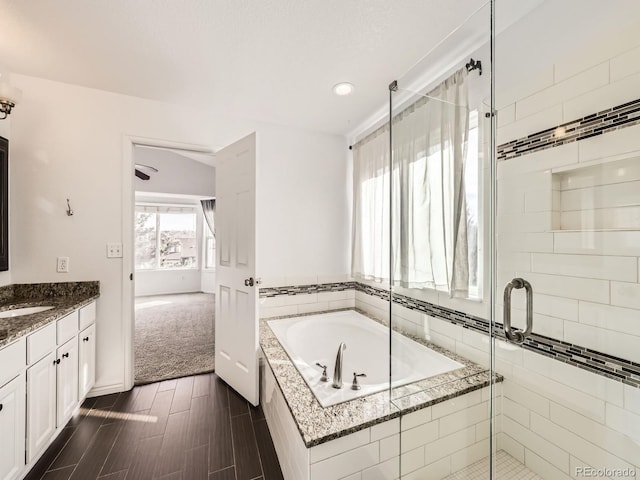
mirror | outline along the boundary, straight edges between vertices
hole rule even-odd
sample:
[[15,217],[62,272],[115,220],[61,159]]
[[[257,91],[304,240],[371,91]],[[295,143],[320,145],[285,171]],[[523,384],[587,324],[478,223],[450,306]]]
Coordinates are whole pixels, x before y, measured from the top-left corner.
[[9,154],[8,141],[6,138],[0,137],[0,271],[9,271],[8,240],[8,165],[8,158]]

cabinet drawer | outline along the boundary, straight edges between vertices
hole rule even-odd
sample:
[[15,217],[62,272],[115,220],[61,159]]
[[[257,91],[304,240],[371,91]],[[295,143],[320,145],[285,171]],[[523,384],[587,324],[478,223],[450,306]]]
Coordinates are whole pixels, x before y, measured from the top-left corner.
[[1,349],[0,350],[0,387],[19,374],[24,368],[26,364],[26,341],[24,336],[17,341]]
[[78,333],[78,311],[74,311],[74,312],[62,318],[57,321],[57,344],[61,345]]
[[95,323],[96,315],[96,302],[92,302],[92,303],[84,307],[79,310],[79,330],[82,331],[90,325]]
[[36,362],[47,354],[54,351],[56,348],[56,324],[52,322],[52,323],[32,334],[28,335],[27,340],[27,364],[32,364]]

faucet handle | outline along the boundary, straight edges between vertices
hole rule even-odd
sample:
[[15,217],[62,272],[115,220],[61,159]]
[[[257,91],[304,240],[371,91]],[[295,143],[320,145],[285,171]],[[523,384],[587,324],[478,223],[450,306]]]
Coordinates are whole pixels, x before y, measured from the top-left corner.
[[321,368],[323,369],[321,379],[319,379],[323,382],[328,382],[329,380],[327,373],[327,366],[325,365],[323,365],[318,362],[316,362],[316,365]]
[[359,390],[362,388],[361,387],[358,383],[357,378],[360,377],[364,377],[368,376],[364,373],[361,373],[359,374],[355,372],[353,374],[353,380],[351,388],[353,390]]

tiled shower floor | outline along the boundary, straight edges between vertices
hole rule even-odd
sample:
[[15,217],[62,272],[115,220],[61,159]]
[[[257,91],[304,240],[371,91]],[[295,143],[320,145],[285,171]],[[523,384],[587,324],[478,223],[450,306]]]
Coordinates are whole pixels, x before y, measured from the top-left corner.
[[[495,479],[500,480],[544,480],[530,470],[516,459],[502,450],[496,453],[496,464]],[[489,477],[489,458],[487,457],[451,475],[447,476],[444,480],[487,480]]]

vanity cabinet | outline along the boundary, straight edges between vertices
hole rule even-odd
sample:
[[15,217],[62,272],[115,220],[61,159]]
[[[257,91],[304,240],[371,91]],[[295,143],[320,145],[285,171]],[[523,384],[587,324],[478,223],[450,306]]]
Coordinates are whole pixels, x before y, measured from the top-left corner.
[[[84,399],[95,381],[95,302],[58,320],[27,336],[27,406],[26,459],[29,464],[47,447],[57,430],[63,427],[72,416],[80,401]],[[88,325],[78,336],[79,328]]]
[[23,372],[0,388],[0,480],[13,480],[25,465],[24,449],[25,403],[25,380]]

